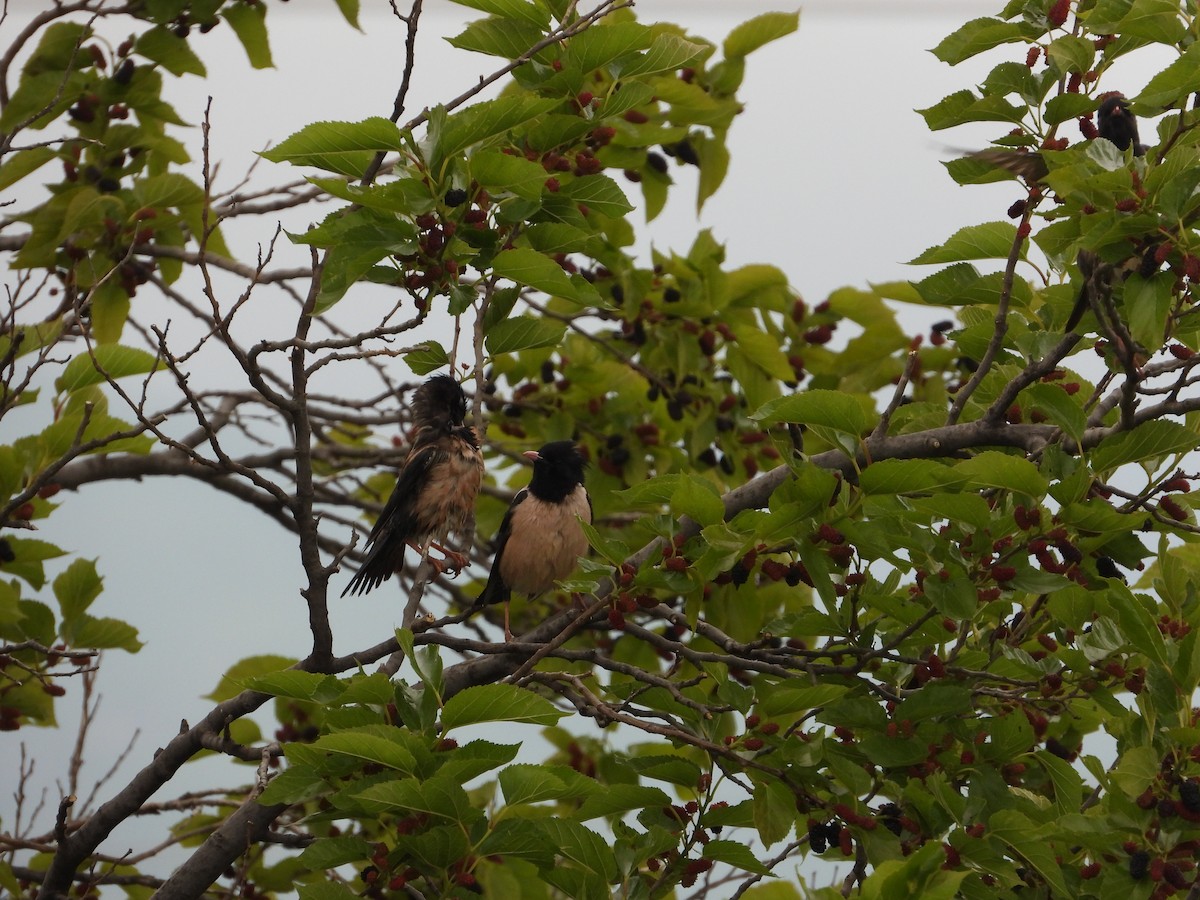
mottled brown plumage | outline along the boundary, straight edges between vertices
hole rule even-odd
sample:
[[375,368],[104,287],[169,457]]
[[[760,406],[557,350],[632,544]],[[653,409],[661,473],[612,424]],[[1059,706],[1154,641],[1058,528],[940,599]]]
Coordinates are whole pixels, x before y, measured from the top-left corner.
[[449,375],[436,375],[416,389],[411,406],[415,428],[412,446],[401,468],[394,490],[368,537],[366,558],[342,595],[368,593],[403,567],[406,546],[413,546],[425,559],[431,546],[444,552],[446,560],[429,559],[439,573],[447,568],[447,559],[459,570],[466,564],[466,558],[441,546],[450,532],[461,531],[472,516],[483,473],[483,461],[474,430],[465,424],[466,399],[460,385]]

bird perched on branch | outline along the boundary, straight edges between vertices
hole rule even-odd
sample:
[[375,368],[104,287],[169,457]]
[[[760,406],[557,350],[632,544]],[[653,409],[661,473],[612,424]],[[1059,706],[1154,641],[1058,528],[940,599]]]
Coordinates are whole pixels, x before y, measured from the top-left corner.
[[[1147,251],[1130,259],[1130,267],[1117,267],[1100,262],[1096,255],[1086,249],[1078,253],[1077,262],[1084,278],[1084,284],[1063,329],[1069,333],[1076,328],[1098,292],[1111,291],[1107,284],[1117,268],[1126,274],[1136,268],[1145,268],[1153,258],[1155,245],[1151,245]],[[1131,110],[1129,100],[1119,93],[1113,93],[1102,101],[1096,112],[1096,136],[1108,140],[1122,151],[1131,150],[1134,157],[1145,155],[1146,147],[1140,143],[1137,121]],[[997,148],[971,153],[973,157],[1004,169],[1022,178],[1032,187],[1039,185],[1050,171],[1041,153],[1017,151]]]
[[[1122,151],[1131,149],[1135,157],[1143,156],[1147,150],[1139,141],[1137,121],[1130,109],[1128,100],[1119,93],[1104,99],[1097,112],[1097,131],[1099,137],[1107,139]],[[1090,305],[1091,283],[1104,272],[1098,269],[1095,257],[1086,251],[1081,251],[1077,260],[1086,281],[1065,324],[1065,331],[1070,332],[1076,328]],[[1156,245],[1151,245],[1148,255],[1144,253],[1140,265],[1146,265],[1145,260],[1152,257]]]
[[[462,387],[449,375],[436,375],[417,388],[411,402],[412,419],[415,429],[410,450],[401,468],[395,488],[368,536],[366,558],[342,595],[368,593],[402,568],[406,545],[418,551],[422,560],[428,558],[440,574],[447,569],[460,570],[469,562],[466,557],[443,546],[449,532],[461,530],[472,515],[484,472],[483,459],[474,430],[465,423],[467,404]],[[446,558],[441,560],[428,556],[430,548],[438,549]]]
[[511,640],[508,603],[513,590],[533,597],[546,591],[575,571],[578,558],[587,551],[588,542],[579,522],[592,522],[592,505],[584,485],[584,459],[573,441],[557,441],[546,444],[538,451],[528,451],[523,455],[533,462],[533,474],[529,486],[517,493],[501,524],[496,543],[496,553],[487,584],[475,603],[476,608],[500,602],[505,603],[505,639]]

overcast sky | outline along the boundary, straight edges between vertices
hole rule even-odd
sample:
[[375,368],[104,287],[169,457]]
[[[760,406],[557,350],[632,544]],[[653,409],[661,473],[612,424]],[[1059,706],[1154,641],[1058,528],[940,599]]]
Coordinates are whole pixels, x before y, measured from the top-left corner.
[[[815,303],[838,286],[922,276],[903,263],[964,225],[1001,218],[1016,195],[1014,187],[958,188],[939,163],[954,154],[945,148],[981,145],[993,131],[987,125],[968,134],[930,135],[915,111],[983,78],[986,67],[951,69],[926,52],[959,23],[1000,8],[1000,0],[928,2],[825,0],[806,4],[798,33],[752,55],[742,95],[746,106],[730,134],[733,161],[726,184],[698,219],[726,244],[731,265],[762,261],[783,267],[797,291]],[[84,782],[105,772],[136,727],[144,732],[124,772],[126,778],[177,731],[181,716],[195,722],[210,706],[202,699],[230,664],[252,653],[306,654],[309,643],[295,540],[264,517],[194,483],[99,484],[62,499],[65,507],[44,523],[42,538],[98,561],[106,586],[94,612],[133,621],[147,645],[139,655],[112,654],[104,660],[99,686],[105,698]],[[226,188],[251,164],[250,152],[278,141],[312,120],[353,120],[390,113],[401,70],[403,29],[380,0],[364,3],[361,34],[345,26],[329,1],[299,0],[286,6],[271,4],[269,22],[277,70],[253,72],[226,27],[214,30],[195,47],[209,65],[210,80],[188,79],[174,95],[176,108],[189,122],[199,122],[211,94],[214,150]],[[490,59],[455,51],[436,37],[460,30],[470,11],[441,0],[426,5],[410,111],[457,94],[495,67]],[[642,21],[673,20],[718,43],[734,24],[762,11],[796,7],[742,0],[639,0],[637,10]],[[382,589],[364,598],[332,602],[336,652],[343,653],[388,638],[401,615],[399,594]],[[0,738],[0,771],[16,772],[19,736],[38,757],[37,785],[49,785],[52,810],[70,746],[69,733],[26,731]],[[698,225],[691,192],[684,192],[646,232],[656,247],[686,252]],[[10,3],[15,19],[0,26],[0,45],[7,46],[21,11],[44,8],[41,0]],[[69,728],[79,696],[73,686],[59,707]],[[1130,70],[1124,92],[1136,93],[1152,72]],[[118,835],[102,849],[120,856],[134,839]],[[1,796],[0,815],[8,825],[12,797]],[[290,171],[274,171],[271,183],[294,177]]]

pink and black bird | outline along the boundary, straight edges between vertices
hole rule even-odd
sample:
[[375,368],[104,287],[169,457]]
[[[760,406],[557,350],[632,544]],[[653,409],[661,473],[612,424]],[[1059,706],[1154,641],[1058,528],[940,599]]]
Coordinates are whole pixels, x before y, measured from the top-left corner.
[[[367,593],[402,569],[406,547],[412,547],[424,559],[428,558],[440,574],[447,569],[460,570],[469,562],[466,557],[443,546],[449,533],[461,531],[472,515],[485,468],[475,431],[465,423],[467,404],[462,387],[449,375],[436,375],[417,388],[411,404],[414,432],[410,450],[400,470],[396,485],[368,537],[365,559],[342,595]],[[441,560],[428,556],[430,548],[438,549],[446,557]]]
[[548,443],[537,451],[528,451],[524,455],[534,463],[530,485],[517,493],[503,519],[496,541],[495,557],[487,584],[475,603],[476,608],[501,602],[505,604],[505,638],[511,640],[508,605],[512,591],[535,596],[551,589],[575,570],[578,559],[588,550],[588,542],[579,522],[592,522],[592,505],[584,484],[585,462],[575,442],[566,440]]

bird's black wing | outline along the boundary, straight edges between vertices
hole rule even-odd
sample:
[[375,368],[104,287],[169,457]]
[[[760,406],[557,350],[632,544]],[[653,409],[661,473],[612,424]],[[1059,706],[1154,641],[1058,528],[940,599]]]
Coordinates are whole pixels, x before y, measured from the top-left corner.
[[415,513],[431,468],[446,458],[446,451],[435,443],[422,448],[416,448],[406,461],[390,497],[368,536],[366,556],[360,568],[343,593],[360,594],[372,591],[402,566],[406,543],[415,537],[417,518]]
[[475,602],[475,606],[479,607],[507,601],[511,593],[511,587],[504,582],[501,572],[501,562],[505,548],[512,533],[512,523],[515,509],[530,495],[528,489],[523,489],[516,494],[503,519],[496,540],[495,555],[487,584]]

